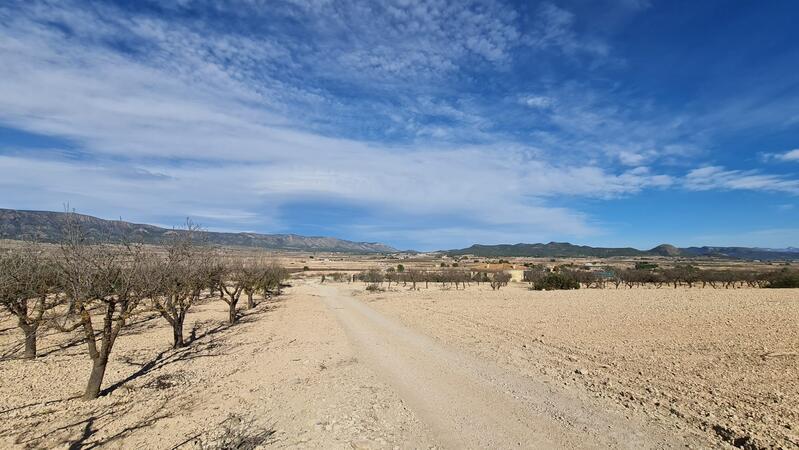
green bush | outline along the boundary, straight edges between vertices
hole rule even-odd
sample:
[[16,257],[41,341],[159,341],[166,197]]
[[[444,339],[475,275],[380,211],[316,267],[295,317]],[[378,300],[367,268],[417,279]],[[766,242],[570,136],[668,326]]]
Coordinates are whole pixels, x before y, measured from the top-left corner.
[[561,273],[549,273],[538,281],[534,282],[532,289],[535,290],[561,290],[580,289],[580,283],[576,280],[567,274]]

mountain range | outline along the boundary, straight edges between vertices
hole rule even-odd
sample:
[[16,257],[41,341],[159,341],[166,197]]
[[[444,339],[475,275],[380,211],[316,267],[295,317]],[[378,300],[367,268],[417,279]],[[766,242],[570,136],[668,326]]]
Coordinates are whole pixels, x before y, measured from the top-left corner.
[[[208,242],[215,245],[249,247],[273,250],[300,251],[320,251],[358,253],[392,253],[398,251],[389,246],[378,243],[356,242],[328,237],[311,237],[292,234],[273,234],[216,232],[204,231],[203,234]],[[67,219],[67,213],[57,212],[0,209],[0,239],[26,239],[47,242],[60,242]],[[78,220],[84,233],[90,238],[107,240],[113,242],[127,240],[153,244],[163,243],[165,239],[174,230],[151,225],[139,224],[118,220],[106,220],[86,215],[73,213]]]
[[[799,260],[799,248],[790,247],[779,249],[740,247],[716,247],[710,246],[679,248],[665,243],[648,250],[641,250],[630,247],[619,248],[582,246],[563,242],[548,242],[550,243],[484,245],[476,244],[466,248],[440,252],[450,256],[473,255],[483,257],[593,257],[597,258],[614,257],[682,257],[686,258],[705,257],[754,260]],[[372,253],[395,253],[399,250],[385,244],[370,242],[357,242],[328,237],[304,236],[293,234],[266,234],[242,232],[238,233],[202,231],[208,243],[216,245],[258,248],[272,250],[297,251],[318,251],[367,254]],[[58,212],[17,210],[0,208],[0,239],[33,240],[48,242],[59,242],[62,237],[68,213]],[[79,221],[83,230],[89,238],[120,242],[124,240],[155,244],[162,243],[175,230],[152,225],[132,223],[120,220],[107,220],[72,212]]]
[[721,247],[709,246],[680,248],[667,244],[663,244],[648,250],[641,250],[629,247],[615,248],[580,246],[568,243],[550,242],[546,243],[528,244],[523,243],[515,244],[483,245],[476,244],[463,249],[445,251],[449,256],[469,255],[488,257],[594,257],[598,258],[611,257],[661,256],[668,257],[710,257],[755,260],[790,260],[799,259],[799,252],[791,246],[785,249],[773,249],[742,247]]

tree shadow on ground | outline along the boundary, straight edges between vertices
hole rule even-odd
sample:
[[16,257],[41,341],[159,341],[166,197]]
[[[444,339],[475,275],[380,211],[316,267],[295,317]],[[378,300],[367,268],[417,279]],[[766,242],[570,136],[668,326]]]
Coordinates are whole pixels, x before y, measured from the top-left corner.
[[137,430],[147,428],[159,421],[169,417],[173,417],[171,413],[161,411],[154,415],[138,421],[132,425],[127,426],[121,430],[109,436],[93,441],[89,441],[101,428],[94,428],[97,417],[93,416],[83,421],[85,423],[82,434],[77,440],[69,442],[68,450],[84,450],[97,448],[124,437]]
[[6,347],[0,354],[0,362],[14,359],[21,358],[19,355],[21,354],[24,346],[21,336],[18,343],[16,342]]
[[244,324],[254,322],[261,316],[282,307],[285,300],[285,295],[278,296],[274,296],[256,301],[255,306],[249,309],[243,308],[237,310],[237,324]]
[[17,411],[32,407],[39,406],[45,406],[58,403],[76,399],[80,398],[80,396],[75,396],[71,397],[46,401],[42,402],[36,402],[18,406],[2,410],[0,410],[0,415],[2,415],[10,412]]
[[[112,402],[81,402],[77,410],[86,410],[83,415],[70,405],[71,414],[83,419],[67,424],[57,418],[66,411],[59,403],[76,400],[81,396],[31,403],[0,411],[0,415],[16,411],[13,418],[24,423],[24,427],[0,431],[0,436],[16,436],[16,443],[21,446],[38,448],[52,446],[54,439],[60,439],[59,447],[74,449],[95,448],[125,437],[139,429],[146,428],[171,415],[163,410],[172,397],[168,394],[163,405],[153,410],[151,414],[109,435],[104,432],[129,414],[138,403],[114,396]],[[101,395],[106,397],[121,387],[144,376],[181,362],[224,355],[235,346],[227,338],[247,328],[238,325],[254,322],[266,313],[282,306],[283,296],[263,300],[254,308],[243,312],[239,324],[232,326],[215,321],[195,322],[192,327],[185,347],[178,349],[166,348],[147,361],[137,361],[132,357],[123,357],[116,360],[137,368],[133,373],[102,390]],[[147,389],[167,390],[187,382],[181,372],[168,372],[154,378],[141,387]],[[270,442],[275,432],[272,428],[255,428],[241,435],[244,447],[235,448],[250,448]],[[85,339],[77,336],[67,342],[47,349],[44,356],[85,343]],[[151,321],[159,316],[150,316],[133,323],[135,332],[142,332],[157,325]],[[175,405],[170,403],[171,410],[176,410]],[[19,411],[26,411],[19,416]]]
[[160,326],[159,319],[162,317],[158,314],[152,313],[145,313],[138,317],[138,320],[132,321],[123,328],[122,335],[136,335],[152,329],[158,328]]
[[232,328],[228,325],[222,324],[209,328],[198,334],[200,324],[195,323],[186,346],[178,349],[168,349],[160,352],[151,359],[143,362],[138,362],[130,357],[117,358],[125,364],[138,367],[138,369],[123,379],[114,383],[101,391],[102,396],[108,395],[124,385],[149,373],[160,370],[176,363],[202,358],[221,356],[226,351],[231,349],[232,345],[228,342],[223,343],[217,340],[205,339]]
[[[42,357],[57,353],[73,348],[77,347],[85,343],[86,341],[85,335],[81,332],[82,333],[77,333],[73,336],[67,341],[62,343],[55,344],[51,346],[46,347],[39,353],[37,357]],[[100,332],[96,332],[96,336],[99,336]]]
[[15,444],[28,448],[46,448],[51,447],[66,448],[73,450],[97,448],[124,437],[137,430],[149,427],[161,420],[173,416],[165,408],[171,400],[165,398],[162,402],[151,408],[152,413],[139,415],[143,417],[134,421],[130,424],[109,434],[102,432],[137,408],[141,409],[141,405],[135,402],[129,402],[119,401],[108,404],[87,403],[83,405],[90,410],[83,414],[84,418],[73,422],[55,426],[50,425],[55,421],[47,412],[29,417],[33,419],[15,439]]

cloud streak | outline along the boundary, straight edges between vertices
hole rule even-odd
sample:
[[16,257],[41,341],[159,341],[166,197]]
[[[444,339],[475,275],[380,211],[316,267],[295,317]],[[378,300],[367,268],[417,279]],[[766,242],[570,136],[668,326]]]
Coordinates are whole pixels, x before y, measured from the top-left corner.
[[[552,3],[543,3],[526,16],[503,2],[396,1],[366,6],[360,2],[240,2],[233,9],[202,2],[164,3],[166,17],[104,4],[91,8],[80,2],[14,2],[0,9],[0,57],[7,68],[0,80],[0,124],[66,140],[75,150],[0,147],[0,165],[8,175],[0,183],[6,207],[58,209],[65,200],[87,212],[114,218],[124,210],[136,220],[162,222],[191,214],[218,227],[282,231],[291,226],[282,211],[291,204],[310,201],[359,205],[384,222],[434,220],[430,227],[400,226],[394,231],[433,245],[430,236],[464,239],[493,232],[500,236],[592,236],[604,231],[593,218],[566,204],[563,199],[614,199],[660,189],[747,189],[795,194],[799,183],[787,177],[710,166],[688,171],[666,170],[657,163],[701,155],[700,143],[685,139],[691,120],[659,113],[639,114],[650,107],[631,101],[626,109],[612,100],[626,96],[612,85],[548,81],[549,61],[558,57],[581,69],[610,58],[614,50],[598,37],[579,34],[576,14]],[[540,76],[508,93],[501,78],[513,72],[524,58],[540,58]],[[477,92],[487,73],[500,80],[487,91]],[[184,13],[200,4],[212,19]],[[380,238],[380,231],[352,226],[351,230]]]
[[716,190],[751,190],[789,193],[794,195],[799,194],[799,181],[776,175],[763,174],[753,170],[748,171],[738,170],[727,170],[719,166],[708,166],[692,170],[686,175],[684,180],[686,188],[697,191]]
[[792,162],[799,161],[799,149],[795,149],[784,153],[776,155],[775,158],[782,161],[788,161]]

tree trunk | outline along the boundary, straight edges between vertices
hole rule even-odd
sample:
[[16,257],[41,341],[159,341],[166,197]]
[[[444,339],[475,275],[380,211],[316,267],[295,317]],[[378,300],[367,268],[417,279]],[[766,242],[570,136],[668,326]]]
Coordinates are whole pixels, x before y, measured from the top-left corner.
[[229,304],[229,324],[231,325],[235,324],[237,319],[236,314],[236,302],[232,300]]
[[25,346],[24,359],[32,359],[36,358],[37,354],[37,332],[36,327],[26,326],[22,328],[23,332],[25,335]]
[[172,326],[173,330],[173,348],[177,349],[185,346],[183,335],[183,318],[176,318],[173,322]]
[[85,392],[83,396],[83,400],[91,400],[96,399],[99,395],[107,364],[108,356],[102,357],[93,360],[92,369],[91,373]]
[[253,293],[247,293],[247,308],[250,309],[254,307],[255,305],[253,298]]

